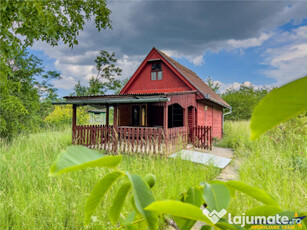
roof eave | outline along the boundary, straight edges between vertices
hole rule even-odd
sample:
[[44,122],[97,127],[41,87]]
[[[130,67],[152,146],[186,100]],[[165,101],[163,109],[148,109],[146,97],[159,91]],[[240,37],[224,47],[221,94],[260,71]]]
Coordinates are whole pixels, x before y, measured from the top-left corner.
[[[226,108],[229,108],[230,110],[231,106],[224,104],[215,100],[211,98],[207,98],[206,97],[206,95],[200,90],[199,89],[199,88],[195,86],[196,85],[192,83],[179,69],[169,61],[169,62],[180,74],[184,76],[189,83],[194,87],[202,94],[204,98],[220,105]],[[160,52],[160,50],[156,49],[159,54],[165,58],[163,59],[169,60],[163,55],[164,54]]]
[[61,102],[52,102],[53,105],[63,105],[67,104],[82,105],[101,104],[103,105],[114,104],[136,103],[157,102],[165,102],[170,100],[170,99],[166,97],[164,98],[158,97],[160,98],[136,98],[126,99],[100,100],[72,100]]

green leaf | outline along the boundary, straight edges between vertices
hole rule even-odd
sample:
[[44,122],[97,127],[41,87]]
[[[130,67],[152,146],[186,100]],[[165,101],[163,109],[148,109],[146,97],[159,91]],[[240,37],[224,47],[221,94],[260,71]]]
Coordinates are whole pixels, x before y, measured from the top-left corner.
[[263,98],[260,102],[254,109],[252,116],[250,125],[251,131],[251,139],[255,139],[268,130],[272,128],[276,125],[280,123],[288,120],[294,117],[307,110],[307,76],[299,79],[291,82],[279,88],[273,90]]
[[203,214],[201,209],[191,204],[173,200],[165,200],[161,201],[155,201],[145,208],[145,210],[150,210],[155,211],[160,213],[169,214],[175,216],[193,220],[206,222],[208,224],[213,225],[209,219]]
[[120,213],[122,209],[127,195],[131,187],[131,184],[128,182],[124,183],[123,183],[119,189],[115,197],[109,213],[110,219],[112,223],[112,224],[116,224],[116,223],[118,220]]
[[142,178],[137,175],[132,175],[128,172],[126,173],[131,183],[132,189],[133,192],[135,205],[137,209],[146,220],[150,229],[157,229],[158,227],[158,220],[157,215],[153,211],[145,210],[143,209],[150,204],[155,201],[154,196],[153,198],[152,192],[149,188],[147,184],[142,179]]
[[[200,207],[203,204],[202,193],[197,187],[190,187],[186,193],[182,195],[184,196],[182,201],[195,205],[196,207]],[[178,227],[182,230],[187,230],[191,229],[194,225],[196,221],[182,218],[178,217],[174,217],[174,219]]]
[[212,228],[212,227],[207,225],[203,225],[200,230],[211,230]]
[[85,168],[94,167],[103,167],[112,168],[117,166],[121,162],[122,158],[121,156],[109,156],[93,150],[87,148],[83,146],[70,146],[60,154],[55,162],[50,169],[49,176],[54,176],[69,172],[80,170]]
[[270,205],[279,206],[279,204],[269,195],[264,191],[260,189],[246,184],[240,181],[229,181],[225,183],[226,185],[235,189],[250,196],[259,201],[265,204]]
[[122,223],[125,227],[125,225],[128,225],[132,223],[136,216],[136,212],[134,211],[133,211],[129,213],[125,220],[124,219]]
[[227,209],[230,203],[231,199],[231,195],[228,189],[224,184],[218,183],[214,183],[210,184],[206,183],[203,192],[203,196],[205,201],[208,206],[208,209],[212,210],[216,210],[218,212],[222,210],[223,209]]
[[243,230],[245,229],[240,226],[241,225],[233,224],[229,224],[227,220],[223,218],[221,219],[220,219],[218,223],[215,225],[217,226],[221,229],[230,230]]
[[108,174],[97,183],[94,187],[90,195],[87,200],[85,207],[85,224],[89,224],[91,216],[103,199],[104,195],[105,195],[112,185],[119,177],[123,175],[124,174],[118,171],[114,171],[114,172]]
[[198,207],[200,207],[203,203],[202,195],[201,191],[197,188],[193,187],[191,187],[188,189],[187,196],[185,202],[188,203],[192,204]]
[[263,205],[261,206],[257,206],[259,207],[252,208],[246,211],[246,216],[271,216],[275,215],[283,210],[278,206],[272,205]]

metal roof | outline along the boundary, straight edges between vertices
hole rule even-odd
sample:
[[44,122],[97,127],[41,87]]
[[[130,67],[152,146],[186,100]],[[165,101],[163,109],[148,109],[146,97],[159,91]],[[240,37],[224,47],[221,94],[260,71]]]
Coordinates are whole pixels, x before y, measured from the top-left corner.
[[85,96],[69,97],[65,97],[66,101],[60,102],[53,102],[52,104],[56,105],[67,104],[83,105],[100,104],[104,105],[113,104],[135,103],[157,102],[162,102],[169,101],[170,99],[164,95],[111,95],[102,95],[100,96]]

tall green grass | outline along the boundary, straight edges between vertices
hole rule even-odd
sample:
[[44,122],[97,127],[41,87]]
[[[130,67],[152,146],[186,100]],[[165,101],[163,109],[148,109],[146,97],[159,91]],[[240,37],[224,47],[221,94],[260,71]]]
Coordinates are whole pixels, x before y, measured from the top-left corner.
[[[235,159],[239,165],[239,179],[251,185],[256,186],[266,191],[276,199],[284,210],[307,211],[307,161],[306,157],[307,141],[307,136],[306,117],[300,117],[292,120],[275,128],[255,141],[249,139],[249,121],[233,122],[225,122],[225,136],[219,145],[221,146],[234,148]],[[234,201],[231,212],[240,214],[249,208],[254,207],[260,204],[239,194]]]
[[[26,136],[22,135],[13,140],[10,144],[1,143],[0,149],[1,153],[0,209],[1,229],[83,229],[83,210],[86,199],[93,186],[107,172],[102,169],[91,169],[73,173],[54,178],[48,178],[48,172],[49,168],[59,152],[71,143],[71,132],[70,127],[59,131],[46,131]],[[306,118],[299,118],[284,124],[262,136],[256,141],[249,141],[249,125],[247,121],[225,123],[225,136],[219,144],[221,146],[234,148],[235,159],[239,165],[239,174],[240,180],[263,189],[273,196],[285,210],[306,210],[307,204],[307,194],[306,127]],[[144,176],[149,172],[156,175],[157,182],[153,190],[156,199],[176,199],[180,193],[202,181],[209,181],[215,178],[220,171],[213,167],[207,167],[178,159],[172,159],[142,155],[125,155],[119,168]],[[107,194],[107,201],[95,212],[94,222],[90,225],[89,229],[110,229],[112,225],[108,222],[107,213],[113,199],[115,188]],[[254,201],[243,195],[238,194],[234,200],[229,211],[235,214],[241,214],[247,209],[261,204]],[[123,209],[126,215],[130,209],[129,201]]]
[[[90,169],[53,178],[48,178],[48,171],[50,166],[60,151],[71,144],[71,130],[69,128],[59,131],[47,131],[26,136],[21,135],[8,144],[3,143],[0,149],[1,153],[1,168],[0,195],[1,199],[0,206],[1,229],[80,229],[84,228],[83,221],[83,212],[86,199],[94,185],[107,172],[103,169]],[[209,181],[215,178],[219,174],[219,170],[213,167],[208,167],[177,159],[169,159],[164,157],[160,157],[140,155],[124,155],[120,168],[125,171],[129,171],[144,176],[148,173],[156,174],[157,182],[153,190],[154,195],[156,199],[176,199],[181,192],[187,190],[190,186],[194,186],[203,181]],[[90,229],[110,229],[110,224],[107,216],[108,210],[115,194],[113,189],[107,195],[107,202],[100,207],[95,214],[94,222],[90,225]],[[130,201],[124,206],[124,213],[128,213],[130,209]]]

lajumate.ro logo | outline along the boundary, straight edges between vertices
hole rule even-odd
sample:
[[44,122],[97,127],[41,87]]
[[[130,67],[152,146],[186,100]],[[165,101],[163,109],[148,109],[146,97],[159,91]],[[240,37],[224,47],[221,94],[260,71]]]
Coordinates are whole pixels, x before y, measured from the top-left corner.
[[[252,225],[251,229],[262,229],[262,225],[270,226],[274,225],[274,229],[290,229],[294,227],[294,225],[296,225],[300,227],[302,227],[302,220],[307,216],[303,216],[299,217],[297,213],[291,218],[278,214],[277,214],[273,216],[246,216],[244,212],[243,215],[239,216],[232,216],[231,213],[228,213],[228,223],[230,224],[234,224],[239,225],[243,227],[247,225]],[[210,221],[214,224],[218,223],[219,221],[227,212],[225,209],[220,210],[219,212],[216,210],[209,211],[206,207],[202,212]]]

